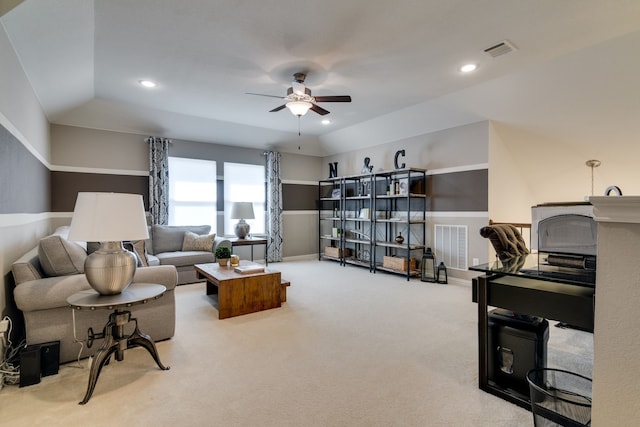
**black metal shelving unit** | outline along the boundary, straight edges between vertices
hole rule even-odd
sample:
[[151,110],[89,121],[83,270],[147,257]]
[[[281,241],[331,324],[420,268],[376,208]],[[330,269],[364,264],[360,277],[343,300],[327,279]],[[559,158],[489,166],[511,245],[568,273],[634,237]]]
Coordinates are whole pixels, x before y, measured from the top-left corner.
[[[411,168],[327,179],[319,181],[319,259],[327,259],[339,261],[343,265],[349,264],[368,268],[371,272],[382,271],[405,275],[408,281],[411,277],[419,277],[419,262],[425,249],[427,196],[426,191],[426,170]],[[404,240],[400,243],[395,240],[401,232]],[[332,254],[327,254],[327,246],[335,247]],[[339,190],[339,197],[332,193],[335,188]],[[332,230],[337,229],[341,231],[338,235]]]

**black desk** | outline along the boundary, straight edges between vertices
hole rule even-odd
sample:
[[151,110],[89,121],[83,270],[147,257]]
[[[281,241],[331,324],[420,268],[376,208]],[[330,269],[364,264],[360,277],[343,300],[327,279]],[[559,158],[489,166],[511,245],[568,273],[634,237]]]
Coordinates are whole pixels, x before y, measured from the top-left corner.
[[533,254],[512,259],[508,262],[498,261],[469,268],[474,271],[480,271],[486,274],[473,279],[473,301],[478,303],[479,388],[525,408],[530,409],[529,397],[497,386],[488,380],[488,306],[503,308],[523,314],[551,319],[593,332],[595,299],[595,285],[585,278],[559,278],[539,273],[536,264],[538,255]]

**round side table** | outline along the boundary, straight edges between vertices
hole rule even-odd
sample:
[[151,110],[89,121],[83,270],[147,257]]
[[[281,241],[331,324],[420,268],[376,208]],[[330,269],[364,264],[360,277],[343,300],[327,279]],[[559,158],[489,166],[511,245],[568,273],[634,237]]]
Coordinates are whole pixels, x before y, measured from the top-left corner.
[[[131,312],[125,309],[133,306],[145,304],[163,296],[166,289],[164,285],[141,283],[134,283],[119,294],[104,296],[93,290],[81,291],[68,297],[67,302],[73,310],[88,310],[105,309],[113,311],[101,334],[94,334],[90,327],[88,334],[91,342],[95,338],[104,338],[103,344],[93,357],[86,394],[80,404],[86,404],[91,397],[103,366],[109,362],[111,355],[115,353],[115,359],[121,362],[124,358],[124,350],[136,347],[143,347],[150,353],[160,369],[165,370],[170,369],[161,363],[155,344],[148,335],[140,331],[138,327],[137,319],[131,317]],[[135,328],[132,334],[128,335],[124,334],[124,327],[131,322],[135,322]]]

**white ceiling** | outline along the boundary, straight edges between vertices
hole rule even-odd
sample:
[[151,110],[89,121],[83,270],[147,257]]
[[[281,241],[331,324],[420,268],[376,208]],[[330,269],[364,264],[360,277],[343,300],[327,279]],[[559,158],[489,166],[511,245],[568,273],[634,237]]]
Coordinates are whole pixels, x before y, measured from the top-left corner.
[[[338,0],[214,0],[46,0],[26,0],[0,19],[50,121],[55,123],[189,140],[321,155],[333,154],[487,119],[570,144],[600,144],[612,139],[632,143],[640,133],[640,1],[608,0]],[[308,72],[306,83],[315,95],[351,95],[353,103],[322,103],[333,124],[321,125],[320,116],[310,111],[299,123],[302,135],[298,137],[298,120],[286,110],[268,112],[283,102],[275,98],[252,96],[245,92],[284,95],[297,71]],[[496,59],[483,53],[484,49],[506,39],[519,49]],[[456,68],[470,61],[480,65],[475,73],[463,76]],[[159,86],[148,91],[137,84],[139,79],[153,79]]]

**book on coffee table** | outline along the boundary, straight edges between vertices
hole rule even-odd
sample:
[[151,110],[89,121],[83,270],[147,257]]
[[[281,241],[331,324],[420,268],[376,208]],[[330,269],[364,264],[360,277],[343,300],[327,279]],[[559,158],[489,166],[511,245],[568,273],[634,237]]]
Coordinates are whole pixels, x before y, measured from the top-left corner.
[[239,266],[234,268],[235,273],[245,273],[243,274],[251,273],[255,273],[264,272],[264,268],[263,266],[255,265],[251,265],[247,266]]

